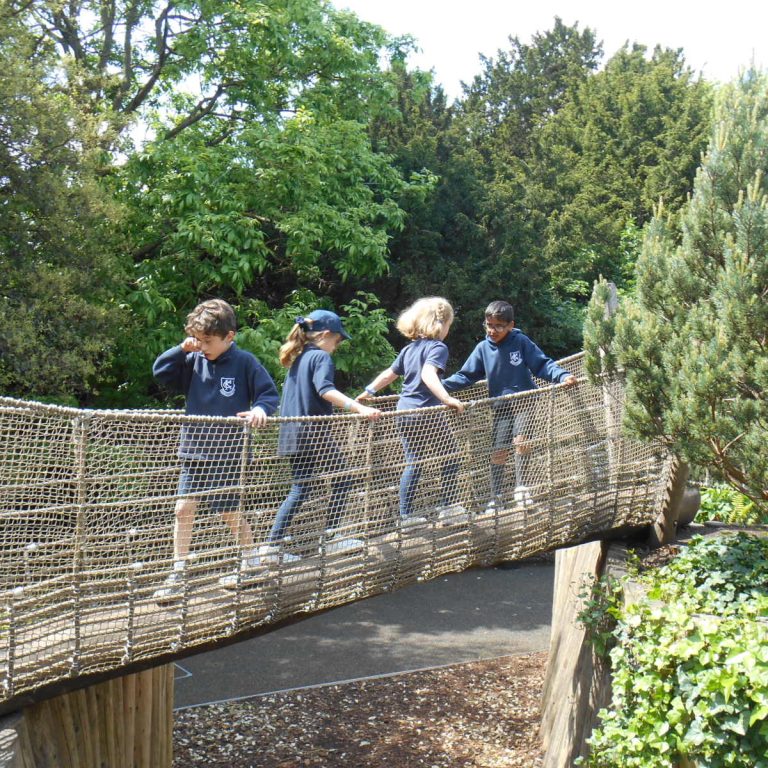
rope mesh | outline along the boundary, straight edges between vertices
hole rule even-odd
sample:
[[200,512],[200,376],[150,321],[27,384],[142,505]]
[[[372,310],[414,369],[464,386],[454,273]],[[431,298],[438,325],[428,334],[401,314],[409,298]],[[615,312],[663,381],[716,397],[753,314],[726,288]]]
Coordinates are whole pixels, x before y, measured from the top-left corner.
[[[376,423],[348,415],[270,421],[266,429],[251,430],[239,419],[191,417],[172,411],[88,411],[0,398],[0,702],[54,681],[176,652],[301,612],[317,610],[479,564],[526,557],[624,525],[643,525],[656,519],[665,495],[671,461],[661,447],[630,440],[620,433],[624,385],[615,377],[595,387],[584,380],[581,356],[561,361],[581,379],[575,388],[549,387],[505,398],[488,399],[482,384],[462,393],[469,405],[462,415],[439,408],[394,412],[395,397],[376,399],[385,414]],[[179,444],[191,435],[199,455],[183,497],[198,502],[190,556],[176,578],[174,600],[157,602],[158,589],[173,570],[174,507],[179,497]],[[303,498],[289,524],[275,536],[277,513],[298,478]],[[511,448],[498,500],[493,498],[490,457],[501,444]],[[219,513],[228,514],[235,530],[244,518],[261,548],[258,564]],[[413,514],[402,518],[401,477],[408,464],[418,477],[407,499]],[[297,439],[298,454],[280,455],[280,428]],[[516,453],[512,432],[520,436],[522,453]],[[501,436],[499,424],[512,426]]]

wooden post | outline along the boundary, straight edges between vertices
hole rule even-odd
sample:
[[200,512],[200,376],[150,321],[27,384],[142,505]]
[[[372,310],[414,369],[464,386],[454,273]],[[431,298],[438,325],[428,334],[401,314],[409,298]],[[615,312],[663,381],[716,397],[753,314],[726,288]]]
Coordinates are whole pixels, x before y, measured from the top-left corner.
[[690,471],[689,466],[677,457],[672,457],[669,479],[660,513],[652,528],[649,538],[649,542],[652,547],[657,547],[676,541],[677,523],[681,502],[685,492]]
[[0,765],[9,768],[113,768],[172,768],[173,691],[173,663],[111,680],[40,702],[0,720],[0,737],[4,750],[0,757]]

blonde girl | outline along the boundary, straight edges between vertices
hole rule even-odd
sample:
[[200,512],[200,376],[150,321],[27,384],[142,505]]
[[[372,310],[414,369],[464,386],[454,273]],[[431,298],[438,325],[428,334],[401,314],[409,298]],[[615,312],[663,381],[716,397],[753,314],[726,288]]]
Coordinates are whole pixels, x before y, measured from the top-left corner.
[[[398,411],[409,411],[443,404],[459,412],[464,410],[464,404],[450,395],[442,385],[441,377],[447,364],[448,348],[444,342],[454,318],[453,308],[446,299],[439,297],[426,297],[418,300],[401,314],[397,323],[398,330],[411,341],[399,354],[391,367],[381,372],[357,399],[364,400],[402,376],[403,384],[397,407]],[[414,500],[425,456],[429,453],[438,452],[445,457],[442,467],[442,502],[441,515],[447,512],[456,501],[456,478],[459,466],[457,446],[444,411],[431,411],[425,414],[406,413],[398,418],[398,426],[405,456],[405,466],[400,485],[399,509],[402,523],[424,522],[424,518],[414,517]]]
[[[341,342],[350,337],[337,314],[326,310],[315,310],[306,317],[298,317],[279,353],[281,365],[290,368],[283,388],[280,417],[296,417],[330,415],[334,406],[366,416],[370,420],[379,419],[381,412],[349,398],[337,389],[334,382],[335,368],[332,357]],[[331,436],[327,423],[302,421],[281,423],[278,444],[278,454],[290,458],[293,480],[289,494],[281,505],[265,546],[260,549],[261,557],[274,558],[280,554],[280,544],[293,518],[310,493],[312,480],[321,473],[334,475],[325,530],[330,536],[339,525],[352,484],[350,479],[344,472],[346,465],[343,455]],[[284,560],[291,559],[289,555],[282,554]]]

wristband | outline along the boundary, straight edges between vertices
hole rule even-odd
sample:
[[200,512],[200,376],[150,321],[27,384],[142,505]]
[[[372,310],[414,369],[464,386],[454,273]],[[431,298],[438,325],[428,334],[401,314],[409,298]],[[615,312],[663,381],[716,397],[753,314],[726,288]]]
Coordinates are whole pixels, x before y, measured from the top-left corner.
[[352,409],[352,402],[354,402],[350,399],[347,399],[345,403],[344,404],[343,409],[346,411],[351,411]]
[[372,396],[372,397],[376,395],[376,390],[374,389],[369,385],[364,388],[364,390],[368,395]]

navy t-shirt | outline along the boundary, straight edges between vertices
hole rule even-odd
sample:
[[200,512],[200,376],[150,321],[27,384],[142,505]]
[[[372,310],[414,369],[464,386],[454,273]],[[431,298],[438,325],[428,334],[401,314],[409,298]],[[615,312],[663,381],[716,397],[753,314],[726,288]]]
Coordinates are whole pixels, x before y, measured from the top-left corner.
[[449,354],[447,346],[444,342],[434,339],[417,339],[401,350],[391,367],[393,372],[403,377],[403,385],[397,409],[402,410],[441,405],[440,400],[436,397],[422,380],[421,374],[424,364],[430,364],[434,366],[441,372],[445,370]]
[[[293,363],[285,380],[280,408],[280,417],[321,416],[333,413],[333,405],[321,396],[334,388],[335,366],[330,353],[308,344]],[[314,433],[317,429],[309,429],[311,423],[293,422],[282,422],[280,428],[278,451],[280,455],[292,455],[311,448],[314,440],[310,433]]]

